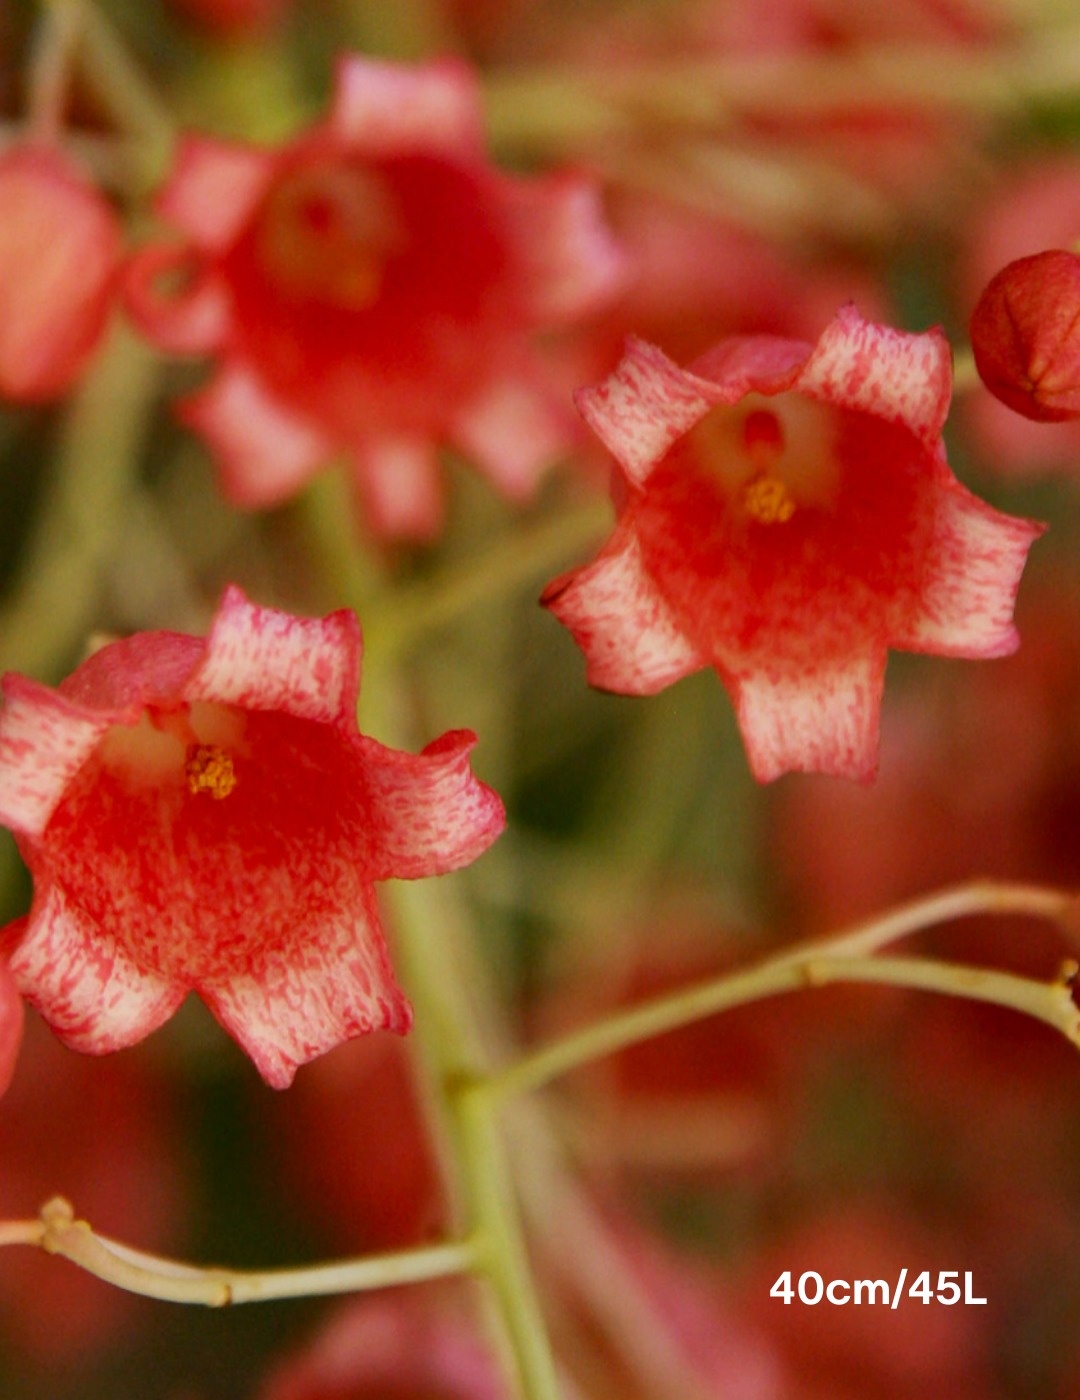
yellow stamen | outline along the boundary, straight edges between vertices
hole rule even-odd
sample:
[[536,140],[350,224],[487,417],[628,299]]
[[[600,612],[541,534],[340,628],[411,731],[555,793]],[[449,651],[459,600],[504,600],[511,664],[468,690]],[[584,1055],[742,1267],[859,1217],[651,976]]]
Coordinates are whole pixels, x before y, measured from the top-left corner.
[[745,484],[742,491],[743,503],[747,513],[760,523],[767,524],[783,523],[791,519],[795,511],[795,502],[781,478],[770,475],[758,475]]
[[214,800],[223,800],[235,789],[237,781],[232,759],[228,751],[214,745],[190,745],[187,750],[185,768],[189,789],[193,795],[208,793]]

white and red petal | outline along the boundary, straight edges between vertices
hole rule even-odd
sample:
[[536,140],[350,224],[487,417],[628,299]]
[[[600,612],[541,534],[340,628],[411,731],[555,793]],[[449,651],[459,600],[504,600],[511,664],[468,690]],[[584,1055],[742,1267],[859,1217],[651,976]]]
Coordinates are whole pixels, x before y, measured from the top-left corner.
[[0,1096],[6,1091],[12,1079],[22,1039],[24,1020],[23,1004],[14,978],[5,960],[0,957]]
[[255,210],[277,168],[276,155],[248,144],[228,143],[214,138],[185,135],[181,140],[171,178],[156,199],[155,208],[160,217],[185,232],[199,250],[205,253],[222,253],[233,243]]
[[423,542],[434,538],[442,524],[444,508],[438,453],[433,442],[417,437],[380,437],[358,445],[352,453],[352,473],[373,529],[379,535]]
[[520,378],[497,379],[460,411],[450,428],[452,440],[510,500],[528,500],[544,472],[575,441],[574,426],[567,414],[561,413],[540,388]]
[[10,968],[21,991],[68,1046],[86,1053],[104,1054],[136,1043],[166,1022],[185,999],[187,988],[135,962],[109,928],[94,920],[54,882],[44,893],[38,892],[25,933],[10,957]]
[[227,361],[209,385],[180,403],[180,418],[203,436],[220,463],[223,494],[236,505],[263,508],[277,504],[291,496],[334,455],[335,443],[318,425],[298,415],[272,396],[256,373],[243,363]]
[[927,547],[915,612],[895,619],[890,628],[890,644],[903,649],[977,659],[1011,654],[1020,643],[1013,621],[1014,603],[1030,546],[1044,531],[1042,524],[1000,513],[974,496],[950,477],[937,494],[934,503],[933,536]]
[[630,275],[629,259],[613,236],[605,219],[599,188],[592,180],[569,173],[540,179],[505,181],[503,200],[511,236],[523,272],[525,305],[529,313],[542,323],[555,325],[589,314],[611,300],[626,283]]
[[586,657],[588,684],[617,693],[651,695],[708,664],[710,659],[696,648],[643,564],[638,538],[632,530],[621,526],[595,562],[553,581],[545,590],[540,601],[568,627]]
[[729,681],[753,776],[766,783],[791,770],[827,773],[869,782],[877,771],[880,708],[884,682],[885,656],[884,651],[816,664],[801,671],[789,670],[773,674],[761,669]]
[[361,651],[360,629],[355,614],[344,609],[320,619],[299,618],[288,613],[251,604],[240,589],[231,585],[224,594],[207,639],[202,661],[183,687],[184,700],[216,702],[249,710],[283,712],[298,718],[355,731]]
[[3,677],[4,704],[0,712],[0,822],[21,834],[38,837],[44,830],[70,781],[93,751],[108,728],[121,718],[117,713],[92,713],[52,689],[14,673]]
[[485,148],[479,85],[468,66],[452,58],[409,66],[348,55],[339,61],[328,128],[333,137],[354,153],[375,158],[425,152],[472,162],[481,159]]
[[472,862],[490,846],[505,827],[505,813],[500,797],[473,775],[468,762],[477,737],[469,731],[449,731],[417,755],[388,749],[373,740],[361,737],[365,766],[365,810],[368,828],[372,879],[417,878],[449,872]]
[[[226,284],[200,263],[199,254],[188,248],[172,248],[165,245],[150,245],[135,255],[128,264],[124,281],[124,296],[128,313],[139,329],[159,348],[173,354],[206,354],[221,348],[226,339],[230,321],[230,303]],[[173,279],[180,280],[178,291],[165,291],[165,287]]]
[[348,1039],[379,1029],[405,1034],[412,1026],[412,1010],[391,972],[372,887],[355,888],[348,908],[313,918],[297,910],[297,925],[277,948],[254,950],[249,969],[200,983],[199,992],[214,1015],[249,1055],[263,1077],[274,1088],[287,1088],[297,1067]]
[[948,412],[952,389],[952,361],[949,343],[940,327],[917,335],[863,320],[854,307],[848,304],[824,331],[795,382],[798,390],[835,405],[903,424],[928,448],[938,441]]
[[104,331],[116,288],[123,242],[119,220],[105,199],[60,152],[44,147],[21,146],[0,156],[0,371],[0,394],[19,401],[41,401],[63,394],[77,378]]
[[586,421],[622,465],[630,480],[641,487],[658,461],[676,440],[696,424],[719,399],[713,384],[679,367],[656,347],[630,335],[621,362],[605,382],[576,392],[574,400]]

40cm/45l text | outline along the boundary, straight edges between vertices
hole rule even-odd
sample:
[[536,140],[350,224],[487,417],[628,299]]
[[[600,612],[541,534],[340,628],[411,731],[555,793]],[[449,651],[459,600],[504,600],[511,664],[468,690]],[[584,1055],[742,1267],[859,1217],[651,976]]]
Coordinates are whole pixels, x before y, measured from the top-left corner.
[[[895,1310],[903,1294],[908,1272],[906,1267],[901,1270],[894,1288],[884,1279],[833,1280],[826,1284],[819,1273],[813,1270],[802,1272],[796,1285],[792,1284],[792,1270],[783,1271],[770,1290],[770,1296],[780,1298],[788,1306],[797,1298],[801,1303],[813,1306],[825,1300],[834,1305],[844,1305],[850,1302],[875,1304],[879,1302]],[[988,1299],[974,1296],[971,1271],[964,1272],[964,1287],[962,1292],[959,1282],[959,1271],[939,1271],[935,1288],[931,1285],[931,1271],[921,1271],[907,1290],[907,1296],[928,1305],[934,1301],[950,1306],[960,1302],[970,1305],[985,1305]]]

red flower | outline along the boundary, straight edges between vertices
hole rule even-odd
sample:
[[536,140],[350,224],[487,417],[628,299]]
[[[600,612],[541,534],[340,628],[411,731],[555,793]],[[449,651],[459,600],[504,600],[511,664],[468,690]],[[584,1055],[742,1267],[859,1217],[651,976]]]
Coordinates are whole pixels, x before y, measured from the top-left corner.
[[503,1400],[507,1393],[494,1361],[481,1343],[479,1327],[445,1290],[427,1290],[422,1293],[415,1290],[355,1301],[341,1310],[307,1350],[278,1367],[260,1393],[262,1400],[374,1400],[389,1396],[429,1397],[433,1400]]
[[1080,256],[1063,250],[1050,250],[1011,262],[993,278],[983,292],[971,318],[970,329],[973,353],[981,379],[993,395],[1023,417],[1042,422],[1061,422],[1080,418],[1080,335],[1076,329],[1080,311]]
[[[262,507],[285,499],[336,453],[347,453],[373,525],[384,533],[429,536],[440,522],[436,444],[448,440],[473,459],[513,498],[528,494],[540,469],[572,436],[529,345],[530,332],[564,323],[603,300],[620,277],[622,264],[602,224],[593,186],[574,177],[516,180],[496,172],[483,152],[478,86],[464,66],[448,61],[411,68],[350,58],[341,63],[330,118],[294,143],[274,151],[188,138],[158,207],[191,241],[186,249],[151,246],[134,261],[128,300],[137,322],[156,343],[178,353],[213,353],[222,363],[217,377],[184,405],[184,417],[207,439],[220,461],[224,493],[237,504]],[[164,297],[157,279],[178,269],[188,277],[182,293]]]
[[167,632],[143,633],[102,648],[55,690],[14,674],[4,678],[0,731],[0,820],[10,826],[35,880],[34,903],[10,962],[20,988],[69,1046],[99,1054],[137,1042],[166,1021],[194,989],[274,1087],[288,1086],[298,1065],[355,1035],[376,1029],[409,1030],[412,1010],[392,978],[375,900],[374,881],[438,874],[468,864],[497,837],[504,821],[500,799],[472,776],[467,759],[476,737],[465,731],[447,733],[416,756],[387,749],[359,733],[355,722],[361,637],[351,612],[308,621],[251,605],[235,587],[227,591],[206,640]]
[[651,694],[707,664],[715,667],[734,701],[753,772],[765,782],[792,768],[871,778],[876,770],[879,710],[888,647],[975,658],[1007,654],[1018,645],[1011,610],[1027,551],[1042,527],[996,512],[963,489],[947,467],[941,435],[951,393],[949,346],[939,330],[916,336],[869,323],[847,306],[814,345],[766,336],[724,340],[685,371],[652,346],[631,339],[621,364],[605,384],[580,392],[579,408],[622,466],[622,513],[614,534],[595,562],[553,581],[542,599],[571,630],[586,656],[591,684],[623,693]]
[[40,401],[62,395],[78,377],[103,332],[114,293],[121,250],[120,224],[108,203],[65,157],[53,149],[28,145],[11,148],[0,159],[0,394],[16,401]]

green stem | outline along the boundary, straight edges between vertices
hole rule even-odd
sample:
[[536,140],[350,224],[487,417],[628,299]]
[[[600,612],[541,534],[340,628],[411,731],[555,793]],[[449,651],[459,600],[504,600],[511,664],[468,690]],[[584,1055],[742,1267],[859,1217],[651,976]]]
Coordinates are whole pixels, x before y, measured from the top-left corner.
[[142,1252],[93,1231],[86,1221],[76,1219],[69,1202],[57,1196],[46,1204],[38,1221],[0,1221],[0,1244],[30,1244],[65,1258],[112,1285],[144,1296],[180,1303],[213,1306],[379,1289],[464,1273],[476,1268],[476,1250],[472,1240],[454,1241],[434,1246],[297,1268],[263,1271],[236,1271],[218,1268],[201,1268]]
[[0,670],[16,669],[47,679],[80,644],[97,615],[100,588],[123,535],[126,502],[136,476],[143,443],[150,424],[157,360],[123,328],[117,328],[89,371],[67,411],[53,473],[13,596],[0,612]]
[[537,579],[546,581],[549,574],[569,561],[612,526],[612,507],[606,496],[577,504],[565,512],[517,527],[478,558],[444,567],[430,578],[397,592],[392,599],[376,602],[365,618],[365,634],[372,648],[386,655],[401,654],[428,632],[441,628],[482,602]]
[[557,1040],[523,1058],[489,1080],[483,1092],[500,1101],[530,1091],[582,1064],[736,1006],[829,981],[891,982],[996,1002],[1042,1019],[1079,1045],[1078,1017],[1069,988],[982,969],[908,959],[874,960],[872,954],[895,939],[944,921],[978,913],[1022,913],[1058,921],[1067,929],[1076,907],[1075,897],[1039,887],[981,882],[940,892],[825,940],[792,948],[743,971],[728,973],[624,1011]]

